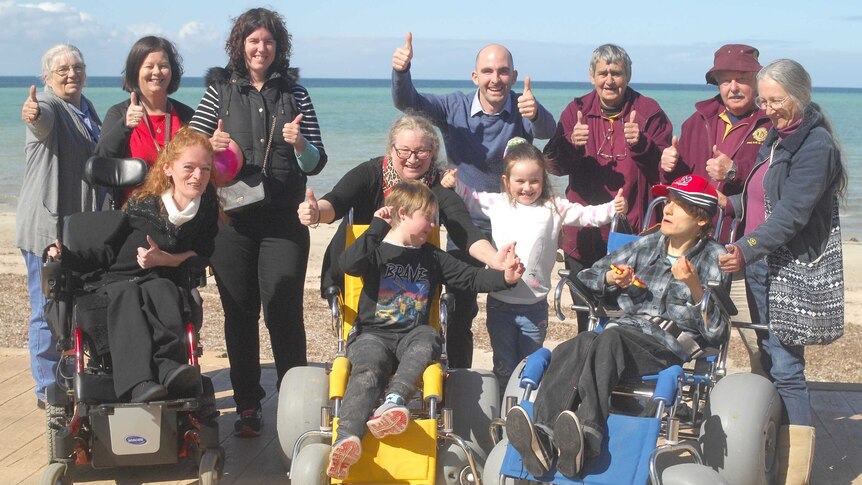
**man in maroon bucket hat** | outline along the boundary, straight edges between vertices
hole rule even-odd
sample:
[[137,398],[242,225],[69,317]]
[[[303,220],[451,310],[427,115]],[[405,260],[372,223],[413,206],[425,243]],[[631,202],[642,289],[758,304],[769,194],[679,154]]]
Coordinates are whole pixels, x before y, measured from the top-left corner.
[[[663,151],[660,167],[661,178],[666,184],[686,174],[698,174],[710,181],[716,189],[727,195],[740,193],[746,180],[754,165],[756,156],[771,125],[764,112],[755,106],[756,90],[756,74],[761,68],[758,58],[760,53],[756,48],[742,44],[729,44],[721,47],[715,52],[713,66],[705,73],[706,83],[718,86],[719,92],[716,96],[696,103],[694,113],[683,123],[680,136],[672,138],[672,145]],[[720,241],[729,242],[731,219],[727,216],[722,222]]]

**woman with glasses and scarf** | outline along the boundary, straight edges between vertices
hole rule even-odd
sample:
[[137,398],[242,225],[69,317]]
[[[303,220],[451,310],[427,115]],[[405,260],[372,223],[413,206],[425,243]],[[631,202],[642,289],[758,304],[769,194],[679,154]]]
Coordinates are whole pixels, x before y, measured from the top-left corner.
[[[797,332],[804,334],[809,319],[797,316],[792,331],[777,332],[772,323],[789,319],[779,311],[769,310],[778,294],[798,294],[799,280],[787,278],[784,288],[772,286],[775,272],[782,266],[791,266],[787,259],[799,265],[818,261],[825,255],[833,226],[833,214],[846,191],[848,176],[831,122],[812,99],[811,77],[798,62],[782,58],[764,67],[757,75],[758,91],[757,105],[771,119],[772,124],[741,194],[719,199],[727,213],[741,220],[744,236],[728,247],[729,253],[719,257],[721,269],[729,273],[744,270],[749,308],[754,322],[769,325],[769,331],[758,331],[761,365],[775,385],[785,407],[784,425],[779,433],[779,483],[808,484],[814,453],[815,434],[808,389],[805,377],[805,348]],[[823,276],[838,293],[829,292],[818,296],[825,313],[834,308],[843,308],[843,272]],[[841,247],[837,245],[839,260]]]
[[[561,114],[556,133],[545,146],[544,152],[549,164],[549,173],[569,178],[566,193],[568,200],[587,206],[610,202],[621,188],[629,206],[627,220],[633,228],[639,229],[643,220],[650,217],[644,213],[648,204],[650,186],[658,182],[659,164],[663,150],[671,144],[672,124],[655,100],[642,95],[628,86],[631,79],[631,60],[624,49],[611,43],[600,46],[593,52],[588,75],[596,90],[572,101]],[[607,253],[608,225],[597,228],[579,227],[564,227],[561,242],[565,257],[566,267],[576,272],[591,265]],[[578,314],[579,333],[587,329],[587,314]]]
[[26,165],[16,213],[16,246],[21,249],[27,269],[31,312],[29,330],[29,346],[38,407],[44,407],[47,388],[55,383],[55,372],[59,357],[43,311],[46,301],[41,289],[42,250],[60,237],[59,230],[64,216],[94,208],[92,188],[83,181],[85,162],[92,156],[100,134],[101,121],[93,105],[82,93],[87,77],[83,55],[77,47],[61,43],[47,50],[42,59],[43,92],[37,93],[36,87],[32,86],[22,108],[22,119],[26,126],[25,149]]
[[[413,115],[405,115],[396,120],[389,132],[386,155],[364,162],[347,172],[329,193],[317,200],[309,188],[307,201],[299,206],[298,214],[301,222],[307,225],[327,224],[343,218],[353,208],[353,222],[357,224],[369,224],[376,210],[382,207],[384,198],[397,183],[403,180],[419,180],[431,188],[438,201],[440,222],[447,229],[448,237],[453,239],[459,247],[467,248],[472,256],[495,269],[502,269],[507,250],[511,245],[503,246],[497,251],[474,224],[464,203],[456,193],[442,186],[440,182],[441,174],[437,164],[440,142],[432,124],[424,117]],[[331,286],[343,287],[344,273],[338,264],[339,256],[344,250],[347,222],[345,217],[328,247],[322,264],[321,293]]]
[[236,18],[225,46],[229,59],[227,68],[212,68],[206,75],[208,87],[189,126],[209,135],[216,154],[225,152],[231,144],[238,145],[245,162],[236,178],[246,177],[264,171],[268,204],[231,213],[229,223],[221,224],[211,260],[225,314],[225,335],[238,418],[235,424],[235,434],[245,437],[259,436],[262,424],[261,401],[266,395],[261,385],[260,348],[258,325],[261,307],[270,337],[279,386],[284,375],[291,367],[307,365],[303,307],[303,297],[310,242],[309,229],[299,222],[296,211],[305,194],[307,176],[319,174],[327,161],[316,114],[308,91],[298,83],[298,69],[290,67],[291,37],[280,14],[264,8],[253,8]]

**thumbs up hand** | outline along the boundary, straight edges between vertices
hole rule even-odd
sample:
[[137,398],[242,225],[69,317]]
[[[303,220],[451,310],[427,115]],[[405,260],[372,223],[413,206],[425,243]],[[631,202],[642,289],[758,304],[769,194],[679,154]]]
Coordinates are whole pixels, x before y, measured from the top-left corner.
[[636,111],[633,110],[630,115],[629,121],[624,124],[624,131],[625,139],[628,145],[634,145],[639,142],[640,136],[640,130],[639,126],[636,122]]
[[412,32],[408,32],[406,36],[406,40],[404,44],[396,49],[393,55],[392,64],[393,69],[398,72],[403,72],[408,69],[413,56],[412,39]]
[[36,96],[36,86],[31,84],[29,94],[22,107],[22,120],[27,123],[31,123],[39,117],[40,110]]
[[136,128],[142,120],[144,115],[144,108],[138,102],[137,94],[133,91],[130,95],[130,104],[126,114],[126,126],[129,128]]
[[159,247],[148,234],[146,238],[149,248],[137,247],[137,262],[142,269],[147,269],[159,266],[158,259],[162,254],[162,253]]
[[303,114],[300,114],[295,117],[293,121],[284,124],[282,132],[283,137],[286,143],[292,145],[296,154],[301,154],[307,145],[307,141],[301,133],[300,128],[300,124],[303,118]]
[[311,188],[306,188],[306,200],[299,205],[297,212],[300,222],[304,225],[308,226],[320,223],[320,214],[318,202]]
[[613,200],[614,209],[617,214],[624,216],[627,214],[627,202],[623,194],[623,190],[621,187]]
[[584,147],[587,143],[589,136],[589,126],[585,123],[582,111],[577,111],[577,121],[573,128],[571,139],[572,144],[577,147]]
[[530,77],[526,76],[524,83],[524,91],[518,98],[518,109],[522,117],[532,121],[537,117],[537,104],[531,89]]
[[662,153],[660,165],[661,169],[665,172],[672,172],[675,168],[679,160],[679,152],[678,137],[673,136],[671,146],[664,149]]
[[732,168],[733,162],[731,158],[719,150],[715,144],[713,147],[713,157],[707,160],[706,165],[707,174],[715,181],[723,181],[727,179],[728,171]]
[[227,149],[231,141],[230,134],[224,130],[223,122],[220,118],[218,121],[217,128],[210,139],[211,144],[215,153],[222,153]]

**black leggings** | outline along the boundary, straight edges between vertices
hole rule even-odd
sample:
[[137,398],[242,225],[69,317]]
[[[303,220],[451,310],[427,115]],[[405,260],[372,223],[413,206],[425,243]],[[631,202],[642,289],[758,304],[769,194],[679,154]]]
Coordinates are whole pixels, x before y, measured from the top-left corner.
[[308,228],[302,225],[293,209],[259,210],[233,218],[230,224],[220,224],[215,253],[211,259],[225,315],[225,334],[234,399],[239,410],[257,406],[266,394],[261,385],[259,318],[262,304],[265,324],[269,332],[277,373],[277,386],[290,368],[307,364],[305,331],[303,313],[304,287],[310,243]]

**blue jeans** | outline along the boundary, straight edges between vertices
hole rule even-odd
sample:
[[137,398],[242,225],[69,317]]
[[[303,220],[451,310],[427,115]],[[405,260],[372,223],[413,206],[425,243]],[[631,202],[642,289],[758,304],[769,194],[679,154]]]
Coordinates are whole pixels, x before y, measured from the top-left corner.
[[543,300],[533,304],[514,304],[506,303],[496,299],[489,295],[487,299],[487,319],[486,324],[493,352],[493,371],[499,382],[501,390],[505,389],[508,380],[518,363],[527,356],[542,347],[547,331],[549,308],[547,300]]
[[[788,424],[797,425],[812,426],[810,398],[804,373],[805,367],[804,346],[785,345],[771,332],[757,331],[758,345],[761,351],[761,365],[775,385],[784,405],[785,411],[784,421]],[[768,265],[764,259],[746,265],[745,271],[748,303],[751,313],[752,321],[756,323],[768,323]]]
[[31,312],[29,324],[29,349],[31,364],[31,372],[35,382],[35,391],[37,398],[44,401],[46,397],[46,388],[54,384],[56,369],[60,356],[56,348],[56,341],[52,335],[44,316],[44,309],[46,301],[41,288],[41,273],[42,261],[40,256],[28,251],[21,250],[28,273],[28,287]]

